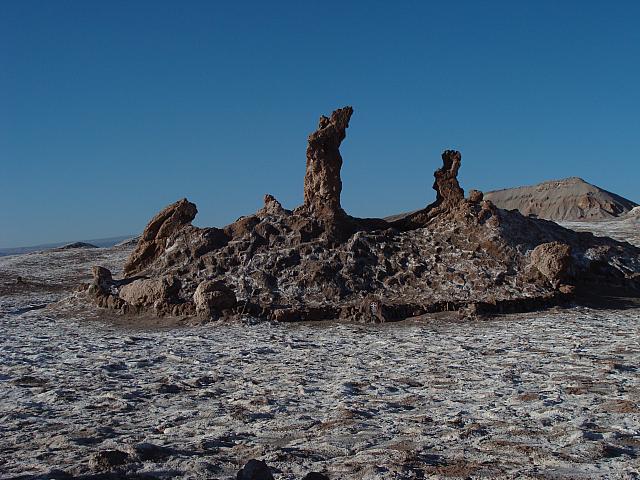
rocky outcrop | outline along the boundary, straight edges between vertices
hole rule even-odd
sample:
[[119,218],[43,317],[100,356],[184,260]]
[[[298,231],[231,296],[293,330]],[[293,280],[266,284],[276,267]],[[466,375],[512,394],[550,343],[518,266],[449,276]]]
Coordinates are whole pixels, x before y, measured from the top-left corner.
[[436,201],[424,209],[394,220],[350,218],[340,207],[340,168],[342,159],[338,150],[353,111],[348,107],[321,118],[319,130],[309,137],[304,205],[292,210],[285,209],[272,195],[266,195],[263,208],[223,228],[200,228],[190,225],[197,208],[184,199],[166,208],[151,221],[126,265],[127,278],[115,281],[105,272],[97,270],[93,287],[88,287],[99,305],[130,313],[149,311],[159,315],[197,316],[204,320],[248,316],[279,321],[325,320],[338,318],[368,322],[392,321],[438,311],[457,311],[464,316],[539,308],[606,288],[622,295],[640,295],[640,249],[629,244],[566,229],[556,224],[498,208],[478,191],[471,190],[467,200],[457,178],[462,155],[450,149],[442,153],[442,167],[435,172]]
[[321,116],[317,130],[308,136],[308,140],[306,168],[304,183],[304,207],[307,211],[316,216],[330,219],[336,216],[344,215],[340,201],[342,186],[340,173],[343,161],[340,153],[339,148],[346,135],[353,109],[348,106],[333,112],[330,117]]
[[161,252],[165,249],[167,239],[184,227],[191,224],[197,213],[196,205],[184,198],[165,208],[152,219],[145,229],[141,237],[135,250],[130,257],[124,267],[125,275],[131,275],[136,274],[141,272],[156,259]]

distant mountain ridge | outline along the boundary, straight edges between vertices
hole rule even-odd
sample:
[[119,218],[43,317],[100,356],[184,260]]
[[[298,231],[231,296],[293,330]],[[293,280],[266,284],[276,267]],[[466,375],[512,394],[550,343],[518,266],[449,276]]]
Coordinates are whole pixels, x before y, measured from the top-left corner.
[[612,219],[624,215],[639,205],[632,201],[587,182],[580,177],[570,177],[564,179],[547,181],[534,185],[492,191],[484,193],[484,198],[490,200],[499,208],[510,210],[517,209],[524,215],[558,221],[581,221]]
[[24,254],[32,252],[57,248],[58,249],[81,248],[97,248],[110,247],[133,238],[138,238],[131,235],[126,236],[122,236],[88,240],[77,242],[61,242],[22,247],[0,248],[0,256],[4,256]]

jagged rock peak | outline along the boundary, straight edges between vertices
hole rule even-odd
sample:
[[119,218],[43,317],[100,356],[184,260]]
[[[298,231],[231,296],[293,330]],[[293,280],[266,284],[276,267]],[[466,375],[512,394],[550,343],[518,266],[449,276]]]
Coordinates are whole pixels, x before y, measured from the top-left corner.
[[262,210],[262,213],[275,215],[282,214],[284,210],[280,202],[273,196],[267,193],[264,197],[264,206]]
[[464,197],[464,191],[460,186],[457,177],[461,162],[461,155],[459,151],[453,150],[445,150],[442,154],[443,166],[434,173],[435,180],[433,186],[436,191],[436,200],[434,206],[443,204],[454,205],[460,202]]
[[124,271],[126,275],[130,275],[142,272],[149,265],[164,251],[165,247],[166,239],[185,226],[190,225],[197,213],[196,205],[183,198],[165,208],[155,216],[152,219],[148,224],[138,242],[137,246],[128,259],[124,267]]
[[304,208],[316,216],[329,218],[344,214],[340,202],[340,197],[342,186],[340,175],[342,160],[339,148],[346,135],[346,131],[353,111],[352,107],[348,106],[343,108],[335,110],[330,117],[321,116],[319,122],[318,129],[308,136],[308,145],[306,153],[306,171],[304,183]]

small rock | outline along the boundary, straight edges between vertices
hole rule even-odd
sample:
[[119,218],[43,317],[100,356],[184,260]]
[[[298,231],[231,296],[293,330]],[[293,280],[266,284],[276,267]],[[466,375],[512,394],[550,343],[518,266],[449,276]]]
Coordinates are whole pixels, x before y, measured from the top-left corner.
[[150,443],[145,442],[137,444],[133,447],[133,452],[136,457],[141,461],[155,461],[162,460],[170,456],[171,452],[169,448],[164,447]]
[[89,464],[92,469],[99,471],[107,471],[127,463],[130,457],[127,453],[119,450],[104,450],[96,453],[90,458]]
[[236,478],[238,480],[275,480],[268,465],[263,461],[252,459],[242,468],[238,472]]
[[303,477],[302,480],[330,480],[329,477],[321,473],[317,472],[310,472]]
[[167,394],[175,394],[179,393],[183,390],[179,385],[173,384],[166,384],[162,383],[158,388],[158,392],[160,393]]
[[609,444],[605,444],[602,448],[602,453],[603,457],[608,458],[618,457],[624,455],[632,457],[636,456],[633,449],[629,448],[619,447]]

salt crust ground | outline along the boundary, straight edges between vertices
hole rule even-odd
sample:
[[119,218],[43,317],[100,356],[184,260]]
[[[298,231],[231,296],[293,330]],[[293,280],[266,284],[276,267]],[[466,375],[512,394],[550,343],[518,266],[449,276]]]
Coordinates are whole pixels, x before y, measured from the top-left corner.
[[[230,478],[249,457],[263,459],[276,469],[276,478],[299,478],[309,470],[326,471],[332,478],[640,478],[640,309],[601,310],[576,308],[465,323],[438,316],[383,326],[327,323],[290,325],[229,323],[177,328],[127,328],[78,309],[66,291],[70,284],[88,276],[88,265],[102,262],[117,272],[128,253],[127,249],[35,254],[0,259],[0,281],[20,275],[41,285],[34,290],[3,287],[0,304],[0,478],[51,478],[47,473],[57,468],[75,476],[94,475],[89,459],[98,451],[112,449],[128,450],[142,443],[155,444],[153,459],[127,465],[126,474],[145,473],[154,478]],[[29,310],[62,298],[58,304]]]

